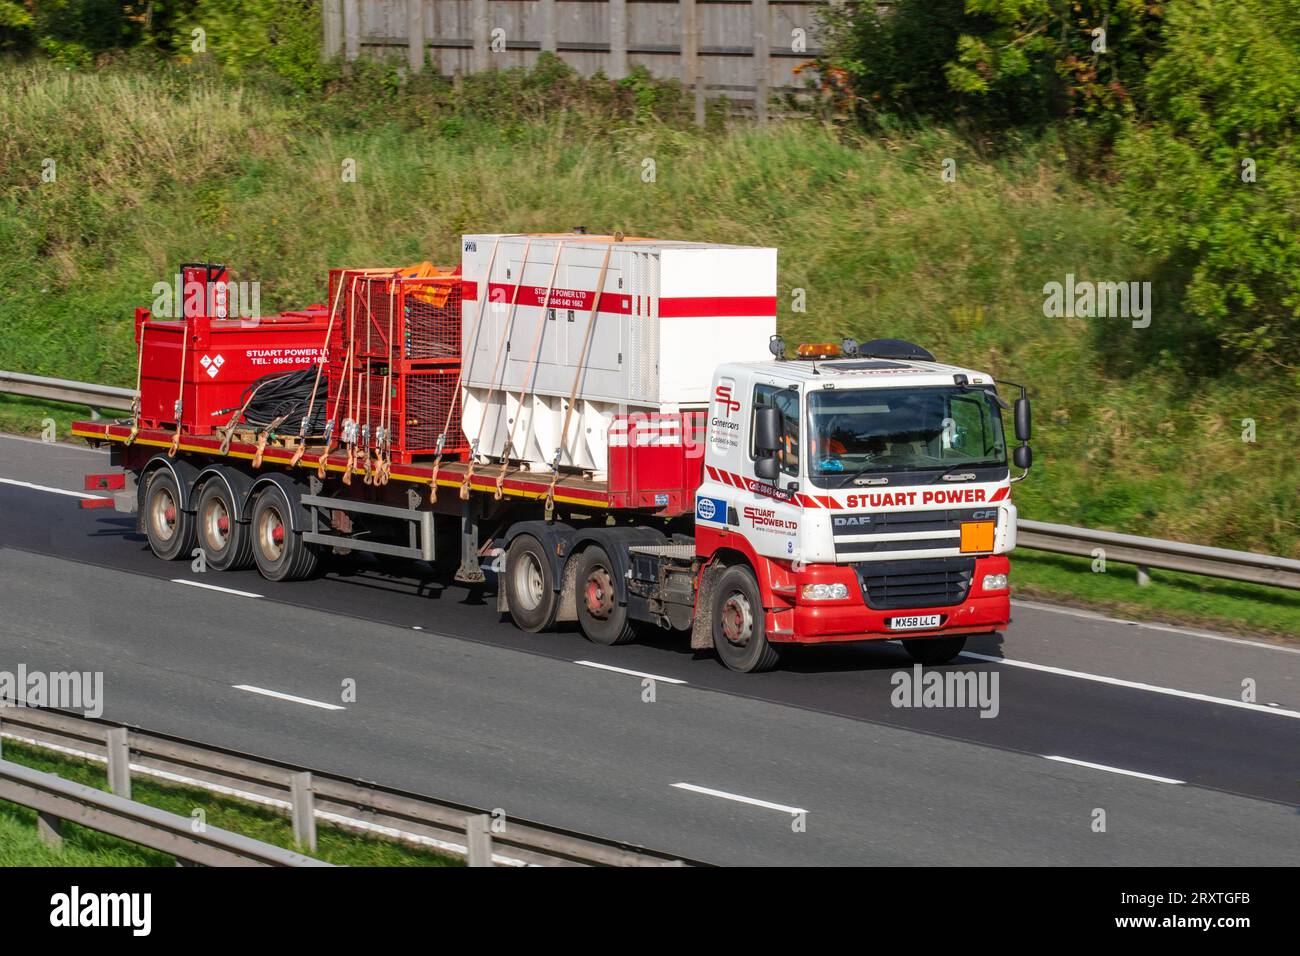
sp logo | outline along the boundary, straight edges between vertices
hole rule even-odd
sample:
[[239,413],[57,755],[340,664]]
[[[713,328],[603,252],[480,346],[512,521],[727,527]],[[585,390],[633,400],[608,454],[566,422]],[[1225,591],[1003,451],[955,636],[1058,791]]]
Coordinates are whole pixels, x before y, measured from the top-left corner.
[[730,418],[733,411],[738,412],[741,406],[739,401],[733,398],[731,387],[728,385],[718,385],[715,391],[715,402],[726,410],[726,417]]

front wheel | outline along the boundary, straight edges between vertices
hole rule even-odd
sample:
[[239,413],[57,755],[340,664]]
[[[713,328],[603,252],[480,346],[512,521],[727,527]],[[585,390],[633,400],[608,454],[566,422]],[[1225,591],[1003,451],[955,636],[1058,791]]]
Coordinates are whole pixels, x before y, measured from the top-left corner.
[[938,665],[948,663],[961,653],[967,640],[966,635],[956,635],[947,637],[906,639],[902,641],[903,647],[913,661],[925,665]]
[[746,566],[735,566],[724,570],[716,585],[711,609],[714,647],[722,663],[733,671],[752,673],[771,670],[779,661],[779,653],[765,637],[764,611],[754,573]]

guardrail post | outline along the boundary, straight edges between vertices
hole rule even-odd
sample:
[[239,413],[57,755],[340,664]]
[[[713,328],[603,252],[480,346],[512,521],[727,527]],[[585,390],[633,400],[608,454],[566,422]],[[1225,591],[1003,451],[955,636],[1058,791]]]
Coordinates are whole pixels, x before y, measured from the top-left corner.
[[63,844],[63,838],[61,832],[61,819],[45,812],[37,811],[37,832],[41,841],[54,848],[61,848]]
[[490,830],[491,818],[488,814],[468,816],[466,822],[467,854],[468,867],[492,867],[492,840]]
[[1148,568],[1142,565],[1136,565],[1137,584],[1142,587],[1151,585],[1151,580]]
[[298,772],[291,776],[291,790],[292,820],[295,840],[300,847],[314,853],[317,849],[317,838],[314,811],[314,798],[311,772]]
[[128,730],[122,726],[108,729],[106,736],[106,743],[108,767],[108,781],[111,792],[127,799],[131,799],[131,784],[129,760]]

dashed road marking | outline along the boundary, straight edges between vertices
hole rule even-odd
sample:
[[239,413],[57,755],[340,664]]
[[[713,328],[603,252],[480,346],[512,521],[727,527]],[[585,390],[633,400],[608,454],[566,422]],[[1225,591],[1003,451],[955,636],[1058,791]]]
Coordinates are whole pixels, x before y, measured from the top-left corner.
[[1134,777],[1162,783],[1180,785],[1185,783],[1184,781],[1166,777],[1089,762],[1057,755],[1044,755],[1044,759],[1122,775]]

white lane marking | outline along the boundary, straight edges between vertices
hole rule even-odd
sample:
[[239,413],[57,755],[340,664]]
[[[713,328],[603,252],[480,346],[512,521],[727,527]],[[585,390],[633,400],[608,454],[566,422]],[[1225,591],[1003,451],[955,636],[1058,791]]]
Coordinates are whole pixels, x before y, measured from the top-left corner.
[[1089,762],[1057,755],[1044,755],[1044,759],[1075,765],[1088,768],[1159,782],[1178,785],[1186,783],[1180,780]]
[[87,445],[75,444],[68,442],[49,442],[39,439],[5,433],[0,433],[0,439],[17,441],[43,445],[60,449],[99,454],[108,454],[109,450],[105,448],[98,448]]
[[1239,638],[1202,630],[1112,617],[1098,612],[1018,599],[1011,600],[1012,606],[1019,606],[1051,613],[1056,613],[1109,624],[1121,624],[1182,635],[1191,636],[1264,649],[1296,654],[1300,654],[1300,647],[1291,647],[1254,640]]
[[329,710],[342,710],[347,709],[342,706],[313,700],[250,685],[240,684],[242,685],[232,685],[233,688],[252,693]]
[[682,685],[688,683],[683,680],[660,676],[600,663],[586,660],[580,660],[573,662],[579,665],[586,666],[638,677],[646,678],[666,683]]
[[961,656],[978,660],[1082,679],[1188,699],[1236,707],[1253,711],[1296,718],[1300,718],[1300,711],[1278,708],[1264,704],[1252,703],[1128,680],[1017,660],[963,651]]
[[176,583],[234,595],[243,597],[258,598],[262,597],[262,595],[254,593],[186,579],[171,579],[172,583]]
[[95,500],[104,499],[106,496],[68,490],[41,485],[7,478],[0,478],[0,483],[20,487],[83,499]]
[[788,806],[745,796],[703,787],[683,782],[671,784],[672,787],[764,808],[776,810],[794,815],[808,812],[801,808]]

